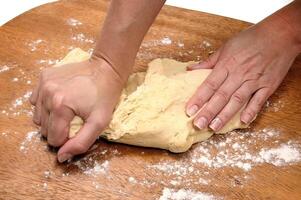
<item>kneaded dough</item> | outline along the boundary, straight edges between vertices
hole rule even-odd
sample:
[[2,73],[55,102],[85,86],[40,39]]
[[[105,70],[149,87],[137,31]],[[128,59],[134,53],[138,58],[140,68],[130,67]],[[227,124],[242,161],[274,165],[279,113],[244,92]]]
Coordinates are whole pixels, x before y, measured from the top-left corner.
[[[177,153],[186,151],[195,143],[206,140],[214,134],[213,130],[207,129],[201,130],[195,129],[192,122],[194,117],[188,117],[185,113],[185,104],[199,86],[212,71],[209,69],[202,69],[191,71],[186,71],[186,66],[195,62],[179,62],[172,59],[163,58],[154,60],[148,64],[147,72],[143,72],[135,73],[130,76],[127,84],[121,96],[120,101],[115,109],[112,120],[107,129],[100,133],[100,136],[105,138],[111,141],[128,144],[146,147],[152,147],[164,149]],[[68,63],[83,61],[89,58],[89,54],[77,48],[71,51],[57,66]],[[235,129],[248,127],[240,121],[240,112],[238,112],[226,125],[223,129],[218,132],[219,134],[228,132]],[[71,123],[69,137],[73,137],[83,124],[81,117],[75,117]]]

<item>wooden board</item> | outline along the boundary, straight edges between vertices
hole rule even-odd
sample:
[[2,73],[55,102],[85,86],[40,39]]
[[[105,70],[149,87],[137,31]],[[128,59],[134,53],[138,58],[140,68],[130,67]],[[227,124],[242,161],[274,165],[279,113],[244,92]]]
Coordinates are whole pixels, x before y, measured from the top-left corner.
[[[55,149],[47,148],[47,142],[34,132],[39,129],[31,122],[31,113],[32,109],[27,101],[28,97],[25,93],[32,89],[42,68],[51,66],[55,61],[64,57],[68,51],[74,47],[79,47],[87,51],[94,47],[94,39],[105,16],[108,2],[99,0],[75,0],[71,1],[61,1],[45,5],[29,11],[0,27],[0,199],[153,199],[159,199],[165,187],[165,198],[170,190],[174,194],[178,189],[185,193],[188,199],[194,196],[187,191],[197,192],[201,195],[212,195],[217,198],[232,199],[300,199],[301,193],[301,163],[277,163],[261,157],[259,152],[271,153],[268,149],[286,145],[301,145],[301,60],[299,56],[281,86],[269,101],[271,106],[267,106],[249,130],[236,132],[223,136],[215,136],[207,142],[196,145],[189,152],[182,154],[174,154],[161,150],[109,143],[101,140],[96,142],[94,150],[72,162],[67,164],[57,164]],[[157,57],[169,57],[182,61],[206,59],[211,51],[216,49],[232,36],[252,24],[209,14],[165,6],[147,35],[137,57],[136,69],[145,69],[146,63]],[[165,44],[160,41],[166,37],[171,40],[172,44]],[[83,23],[76,25],[76,21],[69,19],[75,19]],[[249,159],[245,157],[248,152],[251,156]],[[206,45],[205,41],[209,42],[211,46]]]

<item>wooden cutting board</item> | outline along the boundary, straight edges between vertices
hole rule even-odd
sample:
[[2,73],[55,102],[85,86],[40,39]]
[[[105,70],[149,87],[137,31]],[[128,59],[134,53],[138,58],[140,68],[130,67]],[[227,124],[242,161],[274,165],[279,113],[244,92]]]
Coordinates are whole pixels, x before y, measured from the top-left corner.
[[[215,136],[208,141],[194,146],[189,152],[181,154],[173,154],[166,151],[111,143],[100,140],[95,143],[93,150],[67,164],[57,164],[55,149],[47,147],[47,143],[35,132],[39,129],[32,123],[31,116],[32,109],[27,101],[30,91],[37,81],[41,69],[52,65],[74,47],[79,47],[87,51],[93,48],[96,35],[105,17],[108,2],[99,0],[75,0],[71,1],[61,1],[44,5],[29,11],[12,20],[0,28],[0,199],[148,199],[165,199],[185,196],[187,200],[197,196],[201,199],[207,198],[230,199],[301,199],[301,163],[293,159],[300,152],[301,138],[301,57],[297,59],[281,86],[270,99],[268,104],[249,130],[233,132],[225,136]],[[160,57],[167,57],[182,61],[205,59],[213,51],[222,45],[227,39],[251,25],[245,22],[200,12],[165,6],[147,35],[137,56],[135,70],[142,70],[150,60]]]

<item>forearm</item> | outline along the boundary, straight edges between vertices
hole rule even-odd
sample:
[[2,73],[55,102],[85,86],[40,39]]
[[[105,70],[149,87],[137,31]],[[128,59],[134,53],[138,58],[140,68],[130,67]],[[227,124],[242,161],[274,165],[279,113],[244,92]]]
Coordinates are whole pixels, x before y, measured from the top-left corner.
[[165,0],[156,0],[152,1],[146,0],[112,0],[107,16],[104,23],[94,51],[92,56],[101,57],[107,59],[117,73],[121,76],[123,80],[126,80],[131,71],[138,51],[141,43],[146,33],[151,25],[164,4]]
[[295,0],[295,1],[291,3],[265,19],[257,25],[261,28],[265,29],[271,32],[278,38],[278,42],[285,42],[289,43],[296,53],[297,54],[301,52],[301,0]]

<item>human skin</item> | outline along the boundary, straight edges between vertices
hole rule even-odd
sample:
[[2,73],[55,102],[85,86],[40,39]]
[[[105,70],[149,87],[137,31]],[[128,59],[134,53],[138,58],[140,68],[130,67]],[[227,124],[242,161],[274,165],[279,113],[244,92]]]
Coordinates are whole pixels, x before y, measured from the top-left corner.
[[[138,50],[144,36],[157,15],[164,4],[162,0],[153,1],[145,0],[132,0],[128,1],[118,0],[113,0],[111,4],[100,35],[98,38],[95,49],[90,60],[74,64],[68,64],[63,67],[53,68],[49,68],[42,71],[38,84],[34,90],[29,102],[35,105],[35,110],[33,120],[36,124],[41,125],[41,132],[43,136],[47,137],[47,141],[51,146],[60,147],[58,153],[58,161],[63,162],[79,154],[85,153],[98,137],[100,132],[106,128],[111,119],[113,111],[119,99],[123,87],[131,71]],[[74,138],[69,139],[68,135],[70,123],[75,115],[80,116],[84,121],[84,125]]]
[[213,68],[212,72],[187,103],[186,111],[189,116],[197,114],[194,120],[194,125],[200,129],[206,128],[208,126],[215,131],[219,130],[245,105],[241,115],[241,121],[247,124],[251,122],[256,116],[270,95],[272,95],[284,78],[295,59],[301,51],[301,1],[295,1],[275,13],[261,22],[240,33],[228,41],[215,53],[204,62],[188,67],[189,70],[204,68]]
[[[34,122],[41,126],[41,133],[46,137],[49,144],[53,146],[60,147],[58,153],[58,161],[63,162],[79,154],[85,153],[95,141],[101,131],[105,129],[110,121],[122,89],[131,71],[138,50],[144,36],[165,2],[161,0],[154,1],[144,0],[112,0],[109,10],[100,34],[97,40],[97,44],[90,60],[74,64],[69,64],[64,67],[46,69],[41,73],[39,81],[30,99],[31,103],[35,105]],[[187,104],[187,113],[191,115],[191,106],[196,105],[200,108],[206,103],[207,112],[201,111],[194,120],[195,125],[200,128],[205,127],[218,115],[223,124],[230,118],[232,112],[223,112],[229,115],[221,116],[219,110],[231,109],[238,109],[243,103],[251,99],[242,115],[242,121],[246,122],[247,116],[254,117],[266,99],[271,95],[281,82],[295,58],[300,50],[300,1],[296,1],[262,22],[239,34],[229,41],[218,51],[205,62],[198,65],[190,66],[190,70],[201,68],[213,68],[213,72]],[[74,138],[69,139],[68,134],[71,121],[75,115],[80,116],[84,121],[84,125]],[[227,90],[230,86],[229,98],[223,98],[220,94],[223,84]],[[254,84],[246,84],[241,77],[257,80]],[[245,93],[244,99],[238,102],[237,90]],[[206,117],[207,122],[200,126],[199,120],[202,116]],[[235,79],[235,84],[224,85],[229,77],[233,77],[228,82]],[[221,84],[210,85],[210,80],[213,80]],[[213,121],[209,127],[215,129]],[[270,87],[271,80],[274,84]],[[207,113],[213,113],[208,117]]]

